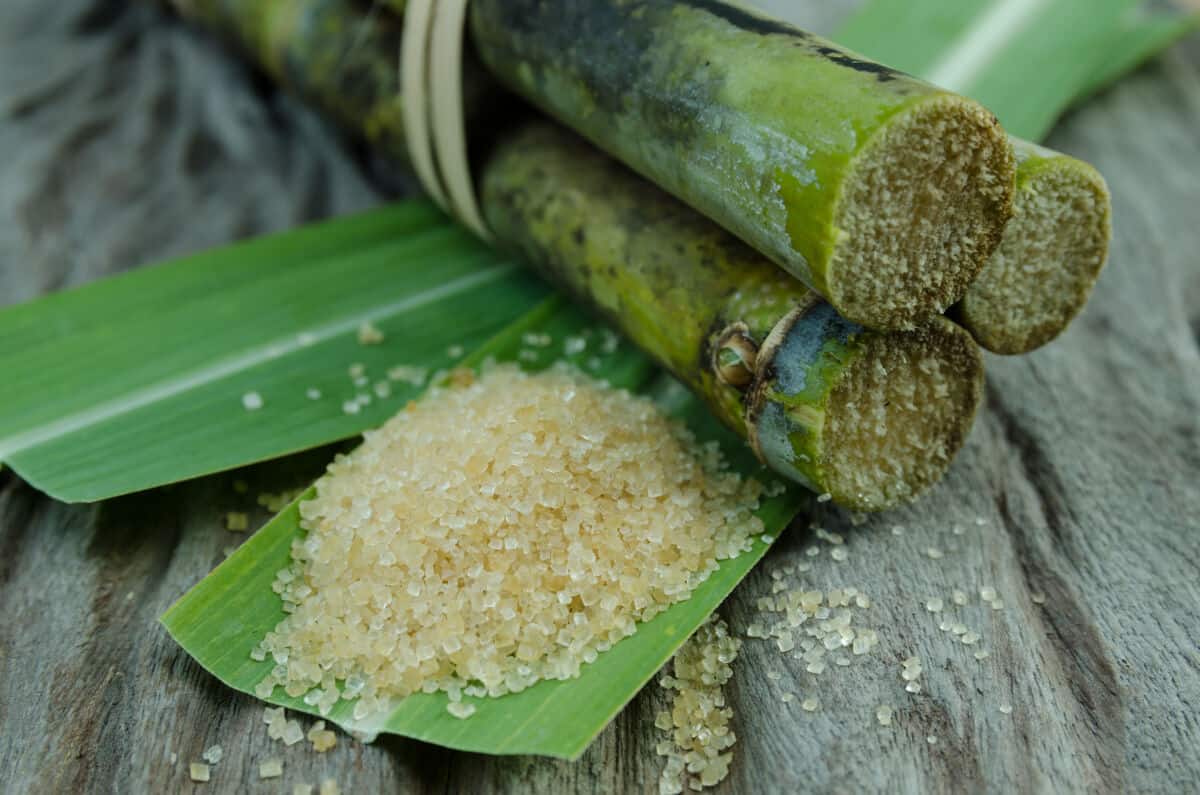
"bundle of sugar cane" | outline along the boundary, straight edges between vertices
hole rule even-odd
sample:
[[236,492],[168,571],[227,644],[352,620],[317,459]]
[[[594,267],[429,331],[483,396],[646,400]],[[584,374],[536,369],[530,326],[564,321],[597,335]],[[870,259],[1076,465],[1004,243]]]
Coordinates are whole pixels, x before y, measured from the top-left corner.
[[[911,332],[874,333],[838,315],[829,305],[724,230],[555,127],[519,124],[496,143],[480,169],[483,209],[499,241],[520,248],[543,271],[612,318],[639,345],[701,395],[725,423],[744,435],[771,467],[842,504],[862,509],[880,509],[916,495],[940,477],[968,431],[981,392],[982,368],[977,348],[964,331],[942,318]],[[350,49],[361,64],[393,63],[398,32],[387,18],[368,20],[344,0],[245,0],[212,4],[191,0],[189,11],[224,30],[233,31],[259,62],[326,108],[343,107],[346,78],[331,75],[325,66]],[[393,131],[402,129],[394,71],[363,68],[354,85],[356,103],[371,110],[353,122],[356,129],[392,155],[403,155]],[[258,35],[264,19],[296,35]]]
[[[826,68],[843,82],[871,83],[841,67],[871,74],[890,91],[907,93],[913,86],[896,82],[901,76],[790,27],[720,3],[657,3],[636,12],[608,1],[573,5],[565,16],[542,2],[477,2],[473,22],[482,53],[505,82],[600,145],[739,234],[828,297],[846,315],[869,325],[888,325],[878,314],[888,301],[908,301],[906,290],[897,291],[886,275],[895,267],[908,279],[938,278],[944,261],[916,271],[894,252],[883,252],[854,220],[856,199],[837,199],[831,237],[814,232],[814,207],[791,207],[784,147],[792,146],[820,164],[820,151],[803,136],[847,111],[843,108],[816,114],[788,113],[787,102],[808,111],[818,100],[847,88],[818,70],[825,58],[837,66]],[[986,349],[1007,355],[1029,352],[1057,337],[1083,308],[1106,258],[1110,229],[1110,198],[1101,175],[1090,165],[1023,140],[1011,138],[1018,165],[1013,214],[996,249],[953,313]],[[862,217],[871,212],[871,228],[880,229],[911,210],[892,191],[872,193],[884,212],[862,203]],[[882,167],[890,181],[903,182],[901,167],[924,155],[914,150],[886,153],[862,148],[853,157],[860,170],[876,156],[893,158]],[[954,232],[955,228],[923,207],[912,217],[923,231]],[[768,221],[785,207],[792,247]],[[843,258],[865,251],[881,253],[879,262],[860,257],[849,270]],[[948,161],[946,171],[931,174],[925,190],[954,175]],[[748,197],[743,192],[753,185],[779,191],[779,203],[761,191]],[[818,273],[793,263],[813,250]],[[824,186],[836,184],[838,174],[820,173],[812,171]],[[747,178],[714,183],[715,176],[740,172]],[[613,47],[618,40],[641,41],[642,47]],[[922,251],[904,240],[901,255]],[[742,60],[734,55],[741,47],[755,50]],[[394,11],[403,12],[404,0],[389,0]],[[943,238],[948,245],[970,244],[962,238]],[[659,19],[659,32],[649,30],[647,21]],[[737,93],[737,86],[755,85],[753,92]],[[940,138],[924,145],[956,145]],[[764,165],[759,154],[779,161]],[[703,186],[720,184],[711,195]],[[855,94],[845,101],[862,103]]]
[[[1018,166],[1012,221],[1006,225],[1001,242],[952,314],[985,347],[1000,354],[1028,353],[1058,336],[1083,308],[1105,260],[1110,232],[1110,199],[1102,177],[1086,163],[1016,138],[1011,139]],[[312,97],[323,100],[327,111],[362,131],[377,146],[402,160],[405,156],[399,108],[393,94],[377,90],[396,83],[393,65],[378,57],[378,45],[399,46],[394,26],[370,24],[342,11],[338,2],[327,7],[306,3],[293,4],[235,3],[223,9],[211,9],[205,0],[175,0],[186,10],[242,40],[278,78],[286,62],[309,64],[302,81]],[[791,37],[813,42],[817,39],[785,26],[712,1],[699,9],[759,36]],[[466,71],[467,113],[476,120],[486,114],[488,98],[498,96],[486,77],[470,62]],[[856,63],[869,74],[868,63],[823,43],[819,52],[844,64]],[[269,24],[291,31],[270,41],[262,38]],[[896,73],[874,65],[881,82],[895,82]],[[367,46],[341,49],[350,40],[348,28]],[[680,156],[678,168],[691,168],[695,158]],[[404,0],[387,2],[394,12],[403,13]],[[845,311],[844,294],[833,301]],[[598,123],[594,135],[604,135],[605,127]],[[831,239],[846,240],[844,229]]]
[[888,68],[786,24],[719,2],[593,0],[563,4],[532,0],[475,0],[470,7],[471,38],[485,64],[505,85],[731,231],[820,293],[845,317],[874,328],[905,328],[945,309],[961,297],[995,249],[1010,215],[1014,164],[1011,147],[994,116],[977,103]]
[[[471,37],[487,65],[503,82],[730,230],[826,297],[845,317],[875,328],[908,328],[959,300],[997,245],[1010,214],[1014,164],[1011,148],[993,116],[978,104],[853,55],[805,33],[720,4],[649,3],[635,7],[607,0],[578,4],[475,2],[470,6]],[[341,82],[341,95],[329,107],[344,118],[346,106],[363,95],[357,79],[376,86],[381,77],[357,49],[346,50],[349,66],[328,58],[326,45],[314,46],[317,36],[330,43],[344,23],[337,4],[210,3],[205,0],[179,0],[185,11],[235,31],[277,76],[301,61],[317,70],[312,83]],[[391,135],[397,131],[372,108],[358,112]]]

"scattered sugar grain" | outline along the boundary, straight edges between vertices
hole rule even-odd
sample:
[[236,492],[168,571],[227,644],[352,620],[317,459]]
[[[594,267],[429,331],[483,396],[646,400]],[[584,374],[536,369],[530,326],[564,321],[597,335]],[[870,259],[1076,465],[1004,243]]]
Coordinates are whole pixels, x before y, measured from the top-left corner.
[[889,705],[880,705],[876,711],[876,717],[880,726],[890,726],[892,722],[893,710]]
[[925,739],[929,745],[934,745],[938,743],[938,739],[935,735],[930,735]]
[[306,391],[306,397],[310,400],[318,400],[322,397],[322,393],[319,389],[310,387]]
[[944,557],[944,554],[942,550],[936,547],[929,547],[925,549],[925,553],[929,558],[934,559],[940,559]]
[[821,494],[817,496],[816,500],[818,503],[822,503],[829,502],[832,498],[832,494],[827,492]]
[[793,693],[788,692],[781,695],[781,701],[784,703],[791,703],[795,697]]
[[383,342],[385,338],[385,334],[370,321],[365,321],[358,326],[357,335],[357,339],[360,345],[377,345]]
[[276,778],[282,776],[283,768],[283,761],[277,758],[273,758],[262,762],[259,766],[259,779],[266,779]]
[[1014,708],[1009,704],[1001,704],[998,709],[1003,714],[1008,715],[1012,713]]
[[819,527],[814,526],[813,528],[818,539],[823,540],[832,545],[843,545],[845,541],[844,537],[840,534],[835,532],[831,532]]
[[286,746],[291,746],[299,742],[304,739],[304,733],[301,724],[295,720],[289,720],[285,725],[280,738]]
[[476,709],[475,705],[465,702],[457,702],[451,701],[447,706],[447,711],[454,717],[460,719],[465,719],[470,717],[475,713]]
[[845,562],[848,558],[848,551],[843,547],[836,547],[830,552],[832,559],[838,562]]
[[814,697],[808,697],[801,704],[802,709],[808,712],[816,712],[820,707],[820,701]]
[[276,493],[266,492],[259,494],[257,498],[257,503],[273,513],[277,513],[292,502],[292,501],[307,489],[303,488],[297,488]]
[[997,594],[994,588],[990,587],[984,587],[980,589],[979,594],[981,599],[986,602],[990,602],[997,598]]
[[1046,601],[1045,595],[1040,593],[1036,593],[1030,596],[1032,603],[1039,605],[1044,605]]
[[524,344],[536,347],[547,347],[551,345],[553,341],[552,337],[548,334],[541,334],[534,332],[528,332],[523,335],[522,340]]
[[991,654],[986,650],[981,649],[974,653],[974,659],[981,661],[987,659]]
[[618,350],[620,343],[620,337],[608,327],[601,330],[602,340],[601,346],[604,354],[613,354]]
[[952,594],[952,600],[955,605],[962,606],[968,604],[968,596],[963,590],[954,590]]
[[219,744],[215,744],[204,751],[202,755],[203,759],[210,764],[215,765],[219,763],[223,757],[223,749]]
[[943,599],[935,597],[927,600],[925,606],[928,612],[935,613],[941,612],[944,606]]
[[242,397],[242,403],[244,408],[249,411],[261,409],[264,404],[264,400],[258,392],[252,391],[245,393]]
[[323,753],[335,747],[337,742],[335,733],[331,730],[327,729],[324,720],[318,720],[309,730],[306,736],[311,744],[314,751],[318,753]]
[[201,783],[210,781],[210,768],[208,764],[193,762],[189,766],[189,775],[192,781]]
[[419,387],[425,384],[428,377],[428,372],[427,368],[416,366],[402,364],[393,366],[387,370],[387,376],[391,381],[407,383],[412,386]]

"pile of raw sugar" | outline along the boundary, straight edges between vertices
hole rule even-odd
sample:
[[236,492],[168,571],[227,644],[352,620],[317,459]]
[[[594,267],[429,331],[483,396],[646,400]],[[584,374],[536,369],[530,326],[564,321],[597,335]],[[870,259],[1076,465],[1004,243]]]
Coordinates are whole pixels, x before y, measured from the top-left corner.
[[418,691],[446,690],[452,715],[467,717],[474,709],[462,696],[496,696],[521,690],[541,680],[574,678],[585,664],[672,604],[686,598],[724,560],[745,551],[762,525],[753,514],[763,488],[726,470],[716,444],[702,444],[649,400],[609,387],[562,366],[531,376],[512,366],[496,364],[475,379],[468,370],[371,433],[351,455],[339,455],[316,485],[316,496],[299,506],[306,537],[293,543],[291,566],[279,572],[275,586],[289,614],[262,642],[255,656],[272,655],[277,664],[257,689],[266,698],[277,685],[326,713],[339,698],[358,699],[353,712],[358,720],[385,708],[388,700]]

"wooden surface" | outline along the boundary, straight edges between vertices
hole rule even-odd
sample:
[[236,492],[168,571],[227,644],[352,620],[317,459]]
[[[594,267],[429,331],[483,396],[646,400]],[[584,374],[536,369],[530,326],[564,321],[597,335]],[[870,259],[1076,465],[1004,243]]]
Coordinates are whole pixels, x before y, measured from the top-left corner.
[[[814,676],[765,641],[748,640],[728,689],[739,737],[732,776],[717,792],[993,791],[1200,791],[1200,263],[1200,40],[1194,37],[1065,119],[1050,143],[1100,166],[1114,190],[1116,229],[1113,256],[1089,309],[1064,338],[1027,359],[991,359],[986,408],[947,480],[916,506],[852,526],[840,515],[817,517],[824,526],[846,532],[848,560],[806,556],[809,520],[799,522],[722,610],[736,631],[744,632],[773,567],[807,560],[813,587],[857,586],[874,599],[855,621],[878,630],[882,643],[869,658]],[[655,792],[660,764],[652,719],[665,700],[655,685],[643,692],[577,763],[458,754],[392,737],[367,747],[346,737],[326,756],[268,741],[259,703],[226,689],[179,652],[155,618],[242,538],[221,529],[220,512],[253,505],[253,494],[300,484],[323,466],[321,453],[92,506],[56,504],[6,472],[0,473],[0,791],[16,792],[290,792],[293,784],[333,776],[345,792]],[[93,0],[5,0],[0,18],[0,302],[15,302],[169,255],[370,205],[383,197],[349,149],[297,104],[272,92],[211,43],[143,5]],[[977,646],[962,646],[923,605],[937,595],[983,638]],[[226,751],[209,784],[192,787],[186,766],[214,742]],[[904,693],[899,661],[921,657],[923,694]],[[834,17],[777,0],[798,21],[827,30]],[[273,755],[285,760],[284,778],[260,783],[256,764]],[[1006,609],[982,607],[977,590],[994,586]],[[879,727],[873,714],[880,703],[897,708],[892,727]],[[251,497],[233,493],[234,476],[251,481]],[[952,608],[955,587],[971,593],[969,606]],[[823,702],[814,714],[798,706],[810,694]]]

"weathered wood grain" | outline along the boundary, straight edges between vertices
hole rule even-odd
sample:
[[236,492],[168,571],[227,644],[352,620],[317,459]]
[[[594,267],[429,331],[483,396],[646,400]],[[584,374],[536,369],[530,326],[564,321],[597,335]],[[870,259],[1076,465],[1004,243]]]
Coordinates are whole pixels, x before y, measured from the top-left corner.
[[[1054,134],[1052,145],[1098,164],[1113,188],[1117,225],[1112,259],[1088,311],[1061,340],[1027,358],[991,358],[987,407],[948,480],[918,505],[853,526],[839,513],[800,521],[722,610],[739,633],[755,618],[754,599],[770,591],[770,568],[807,560],[813,587],[857,586],[874,599],[855,621],[880,631],[881,645],[869,658],[813,676],[766,641],[748,640],[728,691],[739,737],[733,774],[718,792],[1198,791],[1200,785],[1200,164],[1200,42],[1195,37],[1071,115]],[[458,754],[390,737],[368,747],[344,738],[323,756],[267,740],[258,703],[224,688],[175,648],[155,618],[242,538],[221,528],[220,513],[249,507],[263,521],[252,495],[301,484],[320,469],[328,451],[93,506],[57,505],[6,472],[0,473],[0,790],[15,792],[290,792],[292,784],[332,776],[349,792],[635,792],[656,790],[653,715],[665,699],[648,687],[578,763]],[[145,6],[95,0],[9,0],[0,10],[0,299],[15,302],[136,264],[371,204],[383,198],[349,150],[305,110],[261,84],[219,48]],[[958,644],[923,604],[934,595],[983,637],[976,647]],[[207,785],[187,782],[186,764],[215,742],[226,750]],[[848,560],[836,563],[806,527],[809,521],[846,533]],[[773,5],[812,27],[829,29],[830,4]],[[904,693],[899,661],[915,653],[924,663],[922,695]],[[256,764],[273,755],[285,760],[284,778],[259,783]],[[779,699],[785,690],[822,699],[816,714]],[[898,710],[890,729],[876,724],[874,710],[885,702]],[[995,587],[1006,609],[981,606],[978,590]],[[949,595],[957,587],[971,594],[970,606],[955,609]],[[234,477],[251,481],[249,497],[232,491]]]

